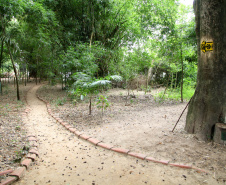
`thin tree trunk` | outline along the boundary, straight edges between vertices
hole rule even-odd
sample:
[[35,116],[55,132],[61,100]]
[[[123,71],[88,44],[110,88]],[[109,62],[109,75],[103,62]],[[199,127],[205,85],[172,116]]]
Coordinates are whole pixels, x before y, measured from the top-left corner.
[[13,58],[9,45],[6,43],[10,56],[14,71],[16,79],[17,91],[17,98],[18,102],[20,99],[19,88],[19,84],[18,79],[17,72],[14,62]]
[[0,70],[2,66],[3,56],[3,51],[4,47],[3,49],[4,45],[4,40],[3,38],[1,44],[1,48],[0,61]]
[[26,64],[25,67],[25,75],[24,73],[25,81],[25,87],[26,85],[26,79],[27,81],[26,77],[26,73],[27,69],[26,68]]
[[[3,38],[1,44],[1,48],[0,61],[0,71],[2,67],[3,55],[3,50],[4,44],[4,40]],[[2,96],[2,86],[1,75],[0,77],[0,92]]]
[[27,67],[26,74],[27,84],[29,81],[29,77],[28,72],[29,74],[28,69],[28,65]]
[[38,82],[38,59],[36,62],[36,86]]
[[94,38],[94,20],[95,22],[94,11],[93,4],[91,1],[90,5],[91,4],[90,10],[90,14],[92,14],[92,30],[90,38],[90,49],[92,45],[93,36]]
[[162,97],[162,99],[163,99],[165,95],[168,88],[169,81],[170,77],[170,75],[169,75],[167,80],[166,89],[165,87],[164,93]]
[[92,45],[92,41],[94,33],[92,31],[90,39],[90,49]]
[[67,81],[66,76],[66,70],[65,72],[65,87],[64,87],[66,90],[66,79]]
[[22,81],[21,81],[23,85],[24,79],[24,72],[22,72],[21,77]]
[[62,78],[62,91],[64,88],[64,81],[63,74],[61,80]]
[[139,84],[139,80],[138,82],[139,79],[137,77],[137,91],[138,93]]
[[171,89],[173,89],[173,74],[172,72],[172,76],[171,85]]
[[89,110],[89,115],[91,115],[92,111],[92,97],[90,97]]
[[182,69],[182,73],[181,86],[181,102],[183,102],[183,79],[184,73],[183,60],[183,55],[182,46],[182,42],[181,45],[181,61]]
[[2,92],[2,88],[1,77],[0,78],[0,90],[1,96],[3,93]]
[[102,99],[102,117],[103,119],[104,107],[104,103]]
[[40,84],[42,79],[40,78],[42,77],[41,72],[42,70],[40,68],[39,72],[40,70],[39,75],[39,82]]
[[[53,59],[52,57],[50,69],[51,73],[49,73],[48,77],[49,75],[49,85],[52,85],[52,80],[53,82],[52,77],[52,76],[54,68],[53,65],[54,67],[53,63]],[[63,89],[63,75],[62,77],[62,91]],[[52,51],[52,56],[53,54],[53,49]]]
[[175,88],[177,87],[177,72],[176,72],[175,85],[174,89]]

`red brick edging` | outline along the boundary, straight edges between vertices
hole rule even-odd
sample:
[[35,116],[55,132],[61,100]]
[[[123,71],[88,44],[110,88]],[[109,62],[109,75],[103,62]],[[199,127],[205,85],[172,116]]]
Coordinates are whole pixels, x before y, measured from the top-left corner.
[[[18,169],[12,170],[12,169],[1,172],[0,171],[0,176],[7,175],[8,175],[8,177],[0,182],[0,185],[7,185],[11,184],[16,181],[22,178],[25,172],[32,164],[38,156],[37,145],[38,147],[36,136],[32,135],[27,135],[30,145],[32,141],[32,147],[29,151],[27,155],[25,156],[24,160],[20,163],[21,167],[17,168]],[[21,112],[22,117],[25,119],[30,110],[27,101],[26,97],[25,96],[25,101],[27,105],[28,106],[22,114]],[[33,86],[28,90],[28,91],[33,88]]]
[[79,138],[81,138],[97,146],[113,151],[134,157],[140,159],[157,163],[162,163],[160,164],[168,165],[173,167],[177,167],[187,169],[193,169],[200,173],[204,173],[208,174],[208,172],[202,169],[200,169],[194,166],[185,164],[170,163],[170,161],[161,160],[157,160],[151,157],[147,157],[146,155],[138,153],[132,152],[130,150],[122,148],[117,148],[115,147],[98,140],[99,139],[93,138],[90,136],[88,136],[80,132],[75,128],[58,117],[55,116],[50,107],[50,104],[45,100],[40,97],[36,94],[37,98],[46,103],[48,113],[51,116],[58,122],[68,130],[73,133]]
[[[8,170],[1,172],[0,171],[0,176],[7,175],[8,175],[8,177],[0,182],[0,185],[7,185],[11,184],[16,181],[22,178],[27,169],[29,168],[38,156],[39,155],[37,149],[37,141],[36,136],[32,135],[29,135],[28,138],[29,143],[31,144],[32,141],[32,145],[28,152],[29,153],[25,156],[24,160],[19,164],[22,166],[14,170]],[[28,112],[31,110],[28,107],[22,114],[23,117],[26,117]]]
[[[86,135],[85,134],[80,132],[75,128],[61,119],[55,116],[52,111],[48,102],[45,100],[41,98],[36,94],[37,98],[46,103],[48,114],[50,115],[58,122],[68,130],[73,133],[79,138],[81,138],[95,145],[115,152],[124,154],[133,157],[144,160],[171,166],[173,167],[177,167],[187,169],[191,169],[195,170],[200,173],[204,173],[208,174],[208,172],[204,170],[191,165],[172,163],[170,163],[170,161],[161,160],[157,160],[153,158],[140,153],[133,152],[127,149],[114,147],[114,146],[104,143],[104,142]],[[29,151],[24,160],[19,164],[22,166],[15,170],[10,169],[2,172],[0,172],[0,176],[6,175],[8,174],[9,176],[1,181],[0,185],[8,185],[22,178],[27,169],[29,169],[29,168],[39,155],[37,148],[38,144],[36,143],[37,141],[36,137],[34,135],[30,135],[29,137],[28,135],[28,141],[33,143],[33,146]],[[26,117],[28,112],[29,112],[29,108],[27,108],[21,116]]]

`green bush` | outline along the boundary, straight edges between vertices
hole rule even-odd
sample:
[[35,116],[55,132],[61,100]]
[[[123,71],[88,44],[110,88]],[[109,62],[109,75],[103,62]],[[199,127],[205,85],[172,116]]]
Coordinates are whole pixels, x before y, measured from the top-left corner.
[[[181,89],[179,88],[175,89],[168,89],[164,95],[164,91],[162,91],[154,96],[154,97],[156,101],[160,101],[160,102],[164,100],[174,100],[179,101],[181,98]],[[183,99],[188,100],[190,100],[193,95],[195,91],[195,89],[190,86],[184,86],[183,91]]]
[[61,106],[64,105],[65,101],[66,103],[66,98],[64,97],[65,98],[60,99],[62,98],[58,98],[55,102],[55,103],[57,106]]

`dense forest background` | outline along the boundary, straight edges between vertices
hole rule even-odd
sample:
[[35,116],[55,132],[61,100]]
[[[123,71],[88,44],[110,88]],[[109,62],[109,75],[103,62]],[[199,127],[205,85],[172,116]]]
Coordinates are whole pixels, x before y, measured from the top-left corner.
[[123,78],[123,83],[117,84],[125,88],[140,88],[147,91],[152,87],[159,85],[166,87],[170,93],[163,92],[160,96],[169,98],[184,99],[189,99],[193,95],[196,83],[197,69],[197,49],[194,17],[192,7],[186,6],[182,4],[177,0],[103,0],[32,0],[1,0],[0,5],[0,72],[1,78],[15,77],[15,81],[17,81],[19,92],[19,83],[25,83],[30,78],[34,78],[37,80],[48,80],[50,84],[62,83],[62,88],[78,93],[80,89],[76,89],[75,82],[82,78],[93,81],[107,79],[112,75],[117,75]]

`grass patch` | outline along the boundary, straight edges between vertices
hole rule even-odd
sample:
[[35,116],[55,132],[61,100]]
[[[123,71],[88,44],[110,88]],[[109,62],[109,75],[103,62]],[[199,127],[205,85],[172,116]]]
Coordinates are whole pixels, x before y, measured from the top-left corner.
[[[155,100],[157,101],[170,100],[174,100],[179,101],[181,98],[181,92],[180,88],[176,88],[178,89],[168,89],[164,95],[164,91],[162,91],[154,96]],[[188,101],[189,100],[190,100],[193,95],[195,91],[195,89],[189,86],[185,86],[187,87],[184,87],[183,92],[183,99]]]
[[58,106],[63,106],[66,102],[66,97],[62,97],[64,98],[59,98],[55,100],[55,104]]

